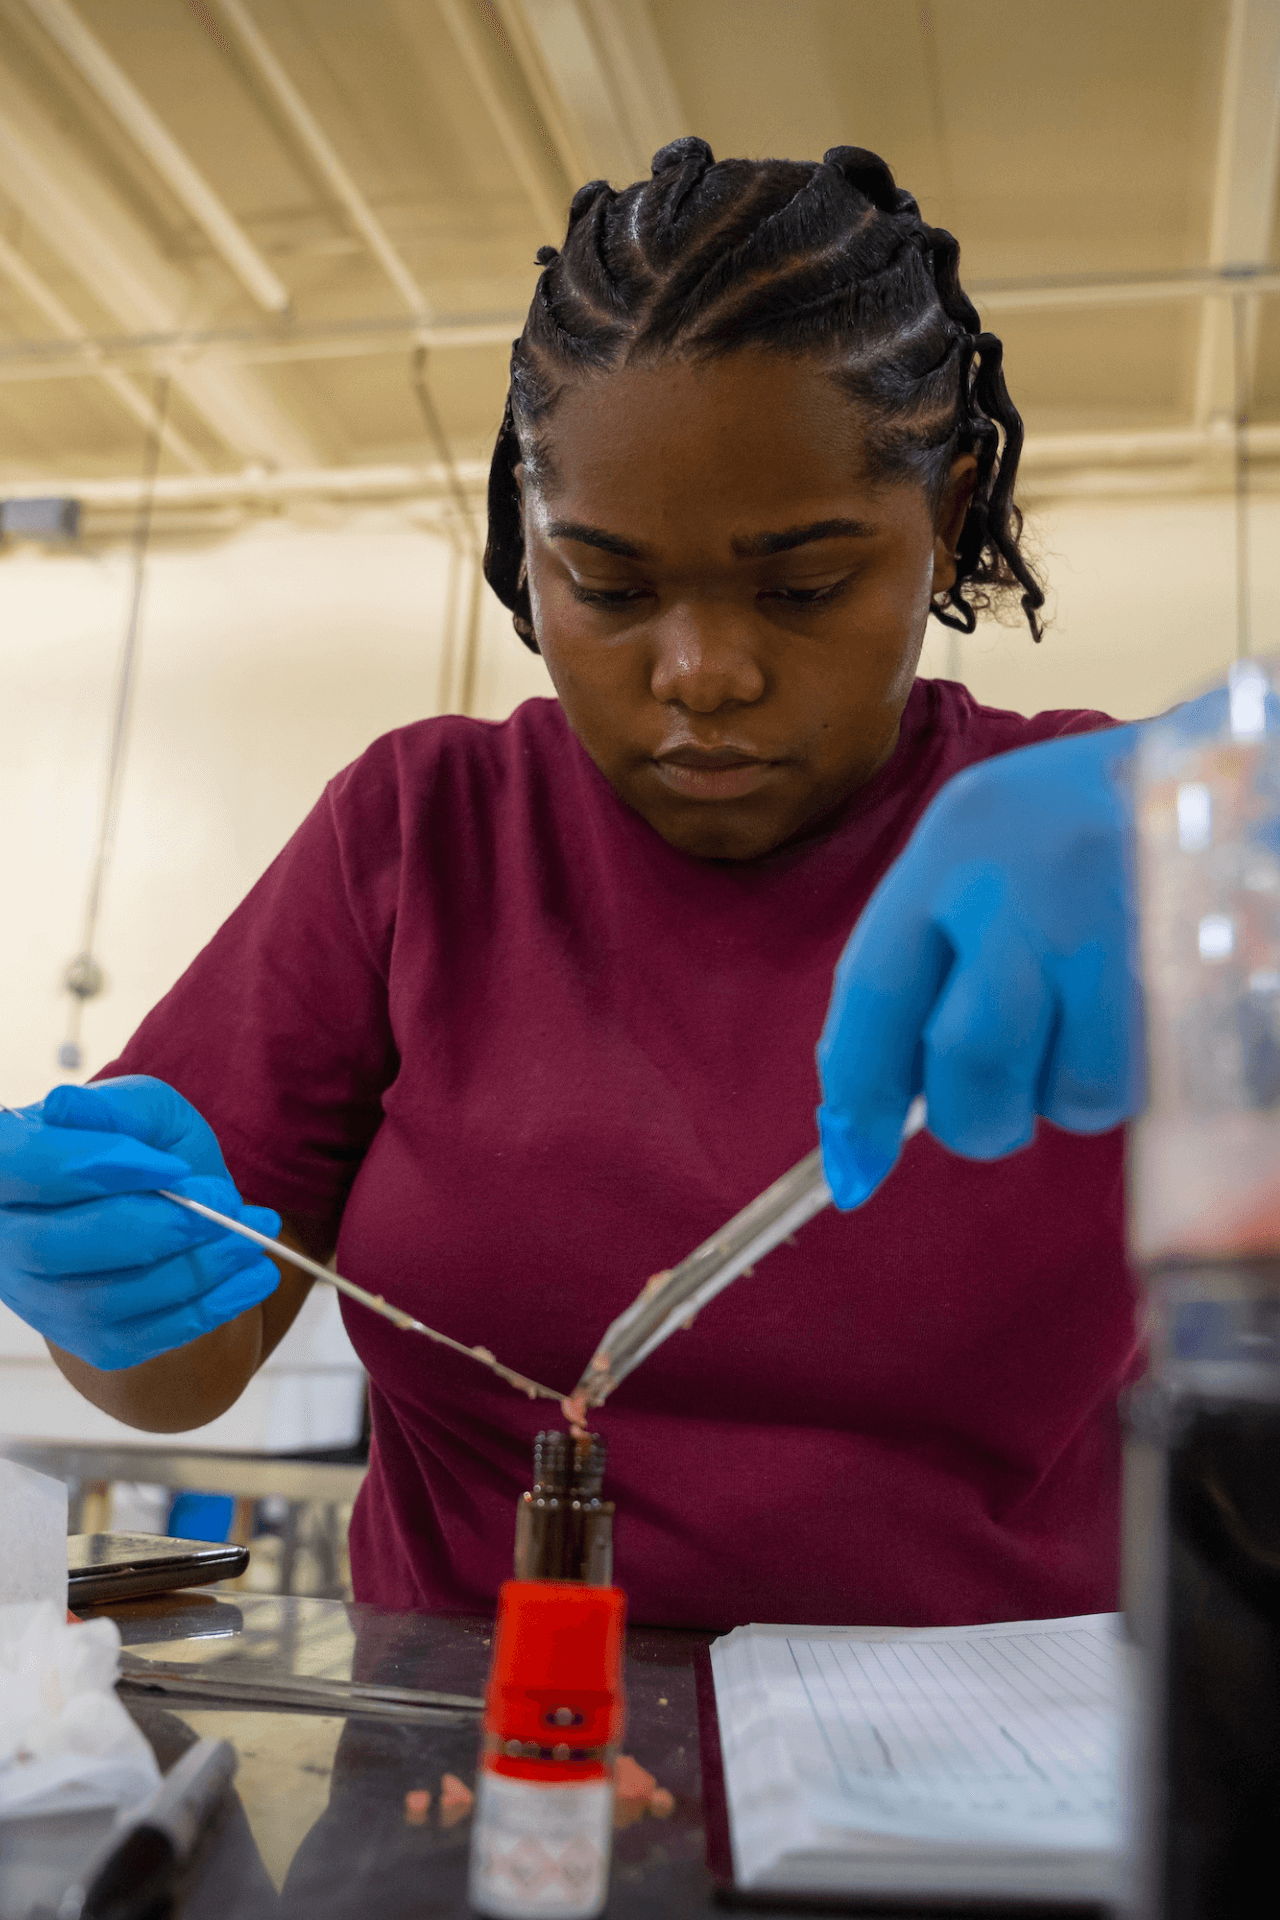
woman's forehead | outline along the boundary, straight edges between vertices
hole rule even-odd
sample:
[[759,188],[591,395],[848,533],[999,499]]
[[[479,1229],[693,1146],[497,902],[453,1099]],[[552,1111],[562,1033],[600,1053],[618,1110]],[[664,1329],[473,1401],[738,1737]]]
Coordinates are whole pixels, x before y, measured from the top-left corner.
[[860,410],[839,389],[823,361],[746,350],[711,363],[675,360],[588,377],[567,386],[551,417],[539,425],[542,456],[529,476],[540,502],[536,517],[544,527],[553,519],[611,525],[624,521],[665,526],[686,516],[735,522],[735,536],[825,519],[872,519],[887,489],[868,472]]

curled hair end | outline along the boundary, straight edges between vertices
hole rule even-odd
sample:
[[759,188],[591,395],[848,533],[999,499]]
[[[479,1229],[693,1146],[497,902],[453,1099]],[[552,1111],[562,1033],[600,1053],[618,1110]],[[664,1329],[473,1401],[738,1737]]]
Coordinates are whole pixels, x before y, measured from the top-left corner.
[[705,168],[715,164],[714,153],[708,142],[697,136],[687,135],[669,143],[654,154],[651,163],[651,173],[653,177],[682,166],[691,159],[699,160]]
[[891,170],[882,158],[869,150],[851,146],[829,148],[824,155],[822,164],[840,173],[847,182],[882,212],[891,213],[899,211],[900,196]]
[[570,205],[567,225],[571,229],[590,211],[602,194],[611,193],[609,182],[604,179],[596,179],[580,187],[574,195]]

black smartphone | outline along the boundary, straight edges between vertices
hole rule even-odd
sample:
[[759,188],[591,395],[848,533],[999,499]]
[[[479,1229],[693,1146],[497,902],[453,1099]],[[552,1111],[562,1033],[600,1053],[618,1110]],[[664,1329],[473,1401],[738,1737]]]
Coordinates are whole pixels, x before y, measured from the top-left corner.
[[247,1569],[250,1557],[248,1548],[239,1544],[215,1543],[133,1533],[101,1533],[68,1536],[69,1575],[67,1604],[74,1612],[78,1607],[210,1583],[237,1576]]

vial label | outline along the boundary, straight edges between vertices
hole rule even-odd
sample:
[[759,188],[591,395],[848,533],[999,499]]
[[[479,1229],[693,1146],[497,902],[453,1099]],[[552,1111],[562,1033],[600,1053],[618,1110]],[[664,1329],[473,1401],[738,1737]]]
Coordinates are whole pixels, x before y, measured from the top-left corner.
[[606,1899],[611,1842],[613,1789],[611,1780],[599,1779],[552,1785],[503,1775],[481,1768],[477,1784],[477,1804],[473,1830],[468,1898],[475,1911],[498,1920],[544,1920],[590,1920],[602,1912]]

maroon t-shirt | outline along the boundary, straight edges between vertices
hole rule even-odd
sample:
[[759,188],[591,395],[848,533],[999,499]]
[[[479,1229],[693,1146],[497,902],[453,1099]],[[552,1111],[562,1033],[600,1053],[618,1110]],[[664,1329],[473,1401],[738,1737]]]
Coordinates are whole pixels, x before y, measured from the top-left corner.
[[[671,1266],[815,1145],[816,1044],[838,955],[862,906],[937,788],[964,765],[1035,740],[1104,724],[1096,713],[1019,716],[978,706],[960,685],[917,681],[890,762],[820,830],[753,864],[708,863],[671,848],[612,792],[551,700],[531,700],[501,725],[446,716],[389,733],[337,778],[282,853],[108,1071],[152,1073],[174,1084],[211,1121],[244,1196],[283,1210],[341,1218],[338,1270],[450,1334],[557,1388],[572,1388],[605,1327],[655,1271]],[[963,1162],[922,1134],[872,1201],[847,1216],[828,1209],[626,1379],[596,1420],[609,1445],[608,1492],[617,1501],[616,1570],[637,1621],[725,1626],[746,1620],[911,1625],[1072,1614],[1116,1604],[1120,1386],[1132,1370],[1136,1335],[1123,1247],[1121,1133],[1077,1138],[1042,1125],[1034,1146],[997,1165]],[[510,1569],[514,1514],[538,1426],[559,1418],[470,1363],[343,1300],[347,1326],[372,1380],[373,1453],[350,1533],[355,1597],[396,1608],[486,1609]]]

